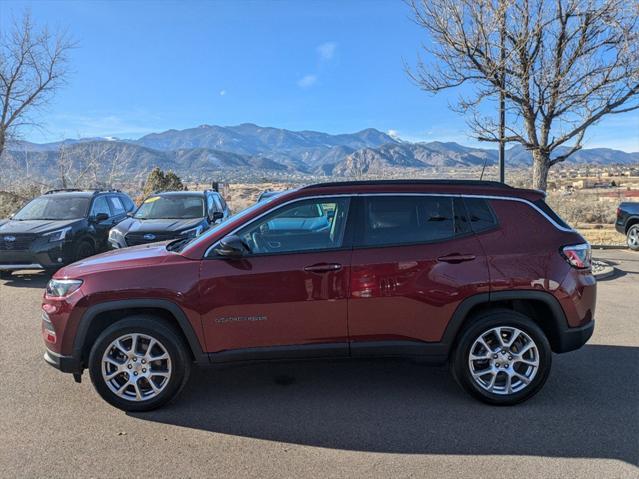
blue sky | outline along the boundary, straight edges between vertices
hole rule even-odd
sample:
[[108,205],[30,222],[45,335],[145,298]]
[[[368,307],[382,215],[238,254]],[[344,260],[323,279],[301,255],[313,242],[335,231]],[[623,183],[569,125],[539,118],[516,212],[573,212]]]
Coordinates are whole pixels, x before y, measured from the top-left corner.
[[[434,96],[424,93],[411,83],[403,69],[403,60],[413,64],[425,34],[411,21],[408,8],[401,0],[353,0],[161,2],[37,1],[0,0],[0,27],[29,7],[36,22],[67,29],[79,45],[71,54],[73,72],[66,87],[56,96],[42,116],[43,130],[23,131],[24,138],[38,142],[90,136],[114,136],[133,139],[150,132],[193,127],[202,124],[232,125],[247,122],[296,130],[310,129],[334,133],[353,132],[369,127],[395,132],[407,140],[438,140],[474,144],[462,117],[447,108],[460,92],[450,92]],[[607,119],[587,134],[586,147],[603,146],[639,152],[639,112]]]

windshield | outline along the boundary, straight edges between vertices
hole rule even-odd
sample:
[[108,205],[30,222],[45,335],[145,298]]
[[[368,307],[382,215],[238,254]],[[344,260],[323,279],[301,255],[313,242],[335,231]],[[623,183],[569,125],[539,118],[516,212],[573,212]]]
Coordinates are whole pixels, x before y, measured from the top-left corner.
[[206,216],[203,197],[193,196],[154,196],[147,198],[135,213],[134,218],[141,219],[184,219],[201,218]]
[[89,204],[90,198],[84,197],[67,197],[43,196],[33,200],[28,203],[14,215],[13,219],[18,221],[27,220],[66,220],[82,218],[86,216]]

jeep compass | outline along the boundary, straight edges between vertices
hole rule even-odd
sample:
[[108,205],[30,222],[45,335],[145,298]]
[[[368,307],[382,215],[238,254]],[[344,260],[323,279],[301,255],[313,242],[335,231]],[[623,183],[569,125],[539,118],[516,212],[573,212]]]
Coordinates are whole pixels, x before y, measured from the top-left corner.
[[471,395],[493,405],[511,405],[528,399],[542,388],[551,370],[552,354],[580,349],[593,333],[596,285],[590,266],[590,245],[546,205],[543,192],[513,188],[495,182],[418,180],[327,183],[303,187],[258,203],[199,236],[117,250],[83,260],[59,270],[47,286],[42,307],[42,334],[46,346],[45,361],[80,380],[86,368],[97,392],[111,404],[128,412],[155,409],[175,397],[186,383],[192,364],[209,365],[241,361],[321,358],[404,357],[435,363],[448,363],[456,382]]

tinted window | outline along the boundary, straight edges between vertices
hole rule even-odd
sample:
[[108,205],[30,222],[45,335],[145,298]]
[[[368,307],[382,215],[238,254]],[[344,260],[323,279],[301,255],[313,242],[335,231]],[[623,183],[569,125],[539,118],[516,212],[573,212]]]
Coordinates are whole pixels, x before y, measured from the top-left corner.
[[332,199],[328,198],[300,201],[280,208],[268,215],[242,229],[238,234],[250,248],[252,253],[257,254],[280,253],[289,253],[316,250],[336,249],[342,246],[349,202],[347,198]]
[[135,209],[135,205],[133,202],[129,197],[123,195],[119,197],[123,203],[127,212],[129,212]]
[[114,215],[121,215],[125,213],[125,209],[119,197],[115,196],[109,196],[108,199],[112,210]]
[[86,197],[65,197],[43,196],[33,200],[28,203],[14,215],[13,219],[18,220],[60,220],[81,218],[86,216],[90,199]]
[[366,197],[364,204],[364,222],[363,235],[358,243],[364,246],[375,246],[407,244],[445,240],[454,237],[454,226],[452,198],[447,197],[411,196],[394,196]]
[[464,198],[465,205],[472,230],[477,233],[494,227],[497,225],[497,220],[495,215],[487,200],[480,198]]
[[99,196],[94,200],[91,212],[92,217],[98,215],[96,214],[102,213],[107,214],[107,216],[111,217],[111,212],[107,203],[106,196]]

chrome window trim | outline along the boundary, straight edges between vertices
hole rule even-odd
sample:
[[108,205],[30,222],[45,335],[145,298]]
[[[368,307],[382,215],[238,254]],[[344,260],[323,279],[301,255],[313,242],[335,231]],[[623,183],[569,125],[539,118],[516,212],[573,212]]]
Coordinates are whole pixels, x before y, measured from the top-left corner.
[[[355,193],[314,195],[295,198],[279,205],[275,208],[271,208],[231,231],[226,235],[231,235],[243,228],[258,220],[264,216],[280,208],[296,202],[327,197],[330,198],[347,197],[384,196],[419,196],[465,198],[477,198],[495,200],[513,201],[523,203],[531,207],[536,211],[557,229],[564,232],[575,232],[574,228],[566,228],[557,223],[549,216],[532,202],[527,199],[509,196],[486,195],[480,194],[433,193],[401,193],[381,192],[379,193]],[[212,249],[218,244],[219,240],[208,247],[203,257],[206,258]],[[200,242],[206,239],[201,235],[192,246],[196,246]]]

